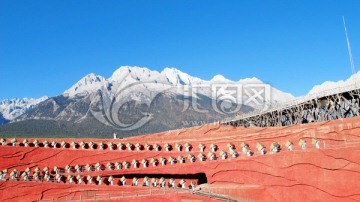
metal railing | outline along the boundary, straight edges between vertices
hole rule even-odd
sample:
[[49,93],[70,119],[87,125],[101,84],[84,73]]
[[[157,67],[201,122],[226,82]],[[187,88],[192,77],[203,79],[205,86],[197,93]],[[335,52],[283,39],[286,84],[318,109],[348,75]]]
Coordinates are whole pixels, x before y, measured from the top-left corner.
[[[205,188],[200,191],[198,191],[192,192],[197,195],[206,197],[223,201],[232,202],[248,202],[249,200],[240,199],[236,199],[232,197],[230,197],[229,189],[223,190],[225,189],[217,189],[216,192],[212,191],[212,189]],[[220,191],[221,190],[223,191]]]
[[54,197],[46,199],[42,199],[36,200],[39,202],[58,202],[63,201],[70,202],[87,201],[108,200],[117,200],[127,198],[139,197],[148,196],[156,196],[163,195],[171,193],[172,194],[190,194],[193,192],[189,189],[181,189],[175,188],[177,189],[169,188],[150,188],[145,190],[125,191],[119,191],[116,193],[111,193],[99,194],[95,192],[97,191],[90,191],[90,194],[86,191],[79,195],[70,197],[70,196],[54,198],[56,197]]
[[332,95],[337,94],[348,92],[353,90],[360,89],[360,83],[354,83],[354,84],[346,86],[336,88],[312,94],[309,94],[305,96],[297,98],[293,100],[285,102],[283,102],[271,105],[270,109],[264,110],[255,110],[251,112],[242,115],[235,118],[231,117],[233,118],[224,119],[221,123],[226,123],[228,122],[240,120],[260,115],[279,110],[288,108],[303,103],[305,103],[314,99],[315,99]]
[[336,149],[347,148],[360,147],[360,141],[346,141],[346,140],[341,144],[325,144],[325,141],[323,145],[324,145],[324,149]]

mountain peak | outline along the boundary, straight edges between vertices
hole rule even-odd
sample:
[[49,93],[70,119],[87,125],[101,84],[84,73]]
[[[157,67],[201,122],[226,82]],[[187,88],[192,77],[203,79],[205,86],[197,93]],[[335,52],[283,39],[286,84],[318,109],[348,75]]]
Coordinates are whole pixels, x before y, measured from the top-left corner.
[[120,66],[119,68],[114,71],[112,75],[108,80],[112,81],[121,80],[127,76],[131,72],[131,68],[133,67],[129,66]]
[[105,80],[105,78],[99,75],[94,73],[91,73],[85,76],[77,82],[78,84],[83,85],[89,85],[96,82],[100,82]]
[[165,76],[168,82],[173,85],[189,85],[196,84],[201,82],[203,81],[199,78],[190,76],[190,75],[181,71],[177,69],[172,67],[172,68],[167,67],[162,70],[161,75]]
[[170,73],[173,74],[187,74],[178,69],[173,67],[166,67],[162,70],[161,74],[165,75]]
[[117,82],[128,81],[129,76],[130,77],[134,80],[146,82],[150,81],[154,81],[157,80],[160,74],[159,72],[155,71],[153,71],[145,67],[131,66],[122,66],[115,70],[114,72],[110,78],[109,77],[108,81],[115,81]]
[[36,105],[43,101],[48,99],[50,97],[44,96],[43,97],[37,98],[15,98],[2,100],[0,103],[0,115],[7,120],[11,121],[12,120],[26,112],[27,110],[31,109]]
[[[164,77],[165,76],[169,83],[173,84],[174,85],[184,85],[186,81],[183,80],[180,75],[182,72],[175,68],[171,68],[167,67],[166,68],[165,67],[161,73]],[[185,80],[187,80],[186,78]]]
[[237,82],[242,83],[254,83],[252,84],[265,83],[259,79],[255,77],[251,77],[253,78],[249,78],[241,79]]
[[358,71],[358,72],[350,76],[348,79],[344,80],[340,80],[335,82],[333,81],[326,81],[319,85],[315,85],[308,93],[307,95],[316,94],[322,92],[331,90],[337,88],[339,88],[356,84],[360,79],[360,71]]
[[216,75],[209,81],[212,82],[217,82],[228,83],[232,83],[235,81],[230,81],[232,80],[227,79],[223,76],[219,74],[217,75]]
[[70,88],[63,93],[66,94],[70,96],[73,96],[77,94],[84,93],[91,91],[92,91],[95,89],[105,81],[107,80],[103,77],[99,75],[94,73],[89,73],[91,74],[86,75]]
[[178,72],[181,71],[173,67],[165,67],[162,72],[170,72],[171,71]]

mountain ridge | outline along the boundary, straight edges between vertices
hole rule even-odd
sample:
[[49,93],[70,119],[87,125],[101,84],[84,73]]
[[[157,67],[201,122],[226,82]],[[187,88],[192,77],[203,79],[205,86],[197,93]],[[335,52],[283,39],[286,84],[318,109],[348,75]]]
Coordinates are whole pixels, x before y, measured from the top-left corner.
[[353,85],[360,82],[360,71],[358,71],[358,72],[350,76],[348,79],[344,80],[340,80],[335,82],[333,81],[326,81],[321,84],[313,86],[313,88],[309,91],[307,95],[309,95],[319,93],[321,92],[330,90],[335,88],[339,88],[347,86]]
[[[189,75],[174,67],[166,67],[160,72],[149,69],[145,67],[131,66],[121,66],[116,69],[110,77],[106,79],[105,77],[95,73],[90,73],[86,75],[66,90],[61,95],[72,97],[79,96],[85,96],[94,92],[102,88],[106,88],[110,89],[112,87],[112,83],[125,79],[124,83],[139,82],[157,82],[172,86],[201,85],[208,85],[212,83],[230,83],[235,84],[258,83],[264,83],[255,77],[242,79],[235,81],[230,80],[219,74],[214,76],[211,80],[204,80],[200,78]],[[30,98],[22,98],[6,99],[1,102],[0,109],[1,118],[0,119],[0,124],[11,121],[31,109],[36,105],[50,97],[44,96],[38,99]],[[10,114],[13,109],[10,105],[6,105],[11,99],[13,103],[17,100],[20,102],[30,102],[26,105],[22,106],[15,106],[20,108],[10,116]],[[283,94],[287,96],[287,100],[294,98],[290,93],[286,93],[274,88],[273,92],[283,95]],[[128,81],[131,77],[133,81]],[[126,76],[130,77],[126,80]]]
[[0,125],[1,125],[10,121],[18,117],[27,111],[31,109],[43,101],[44,101],[50,97],[44,96],[43,96],[39,98],[26,98],[28,97],[23,98],[19,98],[5,99],[0,102]]
[[[81,79],[69,89],[64,92],[64,95],[67,95],[71,97],[79,93],[79,94],[88,92],[90,93],[97,90],[101,85],[105,86],[115,82],[129,83],[134,82],[155,82],[170,85],[178,86],[207,85],[218,83],[246,84],[263,84],[265,83],[255,77],[250,78],[246,78],[235,81],[230,80],[219,74],[214,76],[211,80],[203,80],[197,77],[193,77],[188,74],[181,71],[175,68],[171,68],[167,67],[160,72],[149,69],[145,67],[131,66],[121,66],[115,70],[111,76],[107,79],[99,75],[92,73],[85,76]],[[286,93],[276,88],[276,93],[283,93],[284,97],[281,98],[287,101],[295,98],[290,93]],[[95,80],[94,76],[96,76],[96,82],[91,82],[87,85],[83,85],[83,81],[90,77],[91,77]],[[86,86],[90,86],[95,87],[92,89],[86,88]],[[131,77],[134,81],[128,81]],[[79,86],[82,86],[77,89],[74,89]]]
[[[7,124],[0,128],[0,133],[13,133],[17,131],[29,135],[42,135],[51,134],[52,136],[65,135],[71,136],[77,134],[83,137],[101,137],[116,132],[121,136],[130,136],[176,129],[190,126],[183,123],[184,121],[210,123],[224,119],[239,112],[244,113],[264,107],[253,102],[248,103],[243,97],[250,96],[245,94],[252,91],[246,91],[245,86],[263,87],[272,96],[266,97],[264,92],[264,105],[268,105],[290,100],[294,98],[291,94],[285,93],[269,85],[254,77],[232,81],[221,75],[216,75],[210,80],[204,80],[194,77],[175,68],[165,68],[160,72],[137,66],[120,66],[109,78],[93,73],[87,74],[63,93],[57,96],[49,98],[33,107]],[[239,91],[227,90],[229,86]],[[238,97],[232,95],[236,93]],[[225,94],[216,94],[221,92]]]

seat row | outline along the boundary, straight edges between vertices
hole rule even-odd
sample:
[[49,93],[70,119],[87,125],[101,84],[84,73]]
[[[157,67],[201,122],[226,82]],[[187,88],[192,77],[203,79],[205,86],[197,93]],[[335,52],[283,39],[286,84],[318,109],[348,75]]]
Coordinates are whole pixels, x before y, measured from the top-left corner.
[[[54,141],[50,142],[46,140],[42,143],[35,139],[32,143],[27,139],[25,139],[18,145],[26,147],[33,147],[56,148],[61,148],[84,149],[89,149],[93,150],[95,149],[106,150],[104,149],[115,150],[116,148],[119,150],[127,150],[131,151],[135,150],[139,151],[144,150],[150,151],[154,150],[155,151],[161,151],[162,147],[167,151],[173,150],[173,146],[170,144],[164,144],[163,147],[158,144],[145,144],[143,145],[139,143],[134,144],[130,143],[118,143],[116,144],[112,142],[107,143],[99,142],[100,143],[88,142],[89,143],[83,142],[78,143],[74,142],[68,143],[64,141],[60,143]],[[174,145],[177,151],[182,151],[184,147],[186,151],[190,151],[192,148],[192,144],[186,143],[183,145],[177,143]],[[5,146],[9,145],[10,146],[16,146],[18,142],[16,138],[11,139],[8,145],[6,139],[2,138],[0,141],[0,145]],[[205,145],[201,144],[198,148],[205,148]]]
[[[59,174],[52,175],[47,172],[41,174],[40,169],[36,168],[31,176],[30,168],[20,173],[16,168],[10,174],[8,179],[5,173],[1,173],[0,177],[0,181],[18,181],[49,182],[57,183],[80,184],[86,184],[93,185],[91,184],[101,185],[103,184],[112,186],[116,184],[121,186],[125,186],[128,179],[124,176],[118,179],[114,178],[113,176],[105,177],[105,178],[99,175],[95,178],[91,175],[83,176],[80,174],[76,175],[67,175],[67,176]],[[177,184],[175,178],[171,178],[167,180],[163,177],[159,178],[151,178],[151,182],[149,177],[145,176],[143,180],[142,186],[149,187],[168,187],[175,188],[180,187],[185,189],[187,183],[185,179],[180,179]],[[139,178],[133,177],[132,181],[131,186],[139,186]],[[197,183],[194,179],[190,184],[191,188],[194,189]]]
[[[157,151],[161,151],[162,147],[158,144],[147,144],[143,145],[139,143],[134,144],[130,143],[122,144],[124,143],[118,143],[115,145],[114,143],[110,142],[106,144],[102,142],[97,143],[91,142],[87,143],[83,142],[78,143],[74,142],[68,143],[64,141],[60,143],[53,141],[51,143],[45,140],[45,141],[41,143],[37,140],[34,140],[32,144],[25,138],[20,146],[28,147],[33,146],[33,147],[56,148],[67,148],[78,149],[88,149],[93,150],[99,148],[100,150],[104,150],[108,148],[110,150],[115,150],[116,148],[119,150],[123,150],[127,149],[129,151],[137,150],[138,151],[145,150],[150,151],[152,150]],[[186,143],[183,145],[177,143],[173,146],[175,146],[176,150],[180,152],[184,147],[187,152],[192,151],[193,147],[190,143]],[[271,152],[275,152],[280,148],[280,144],[274,141],[270,146]],[[256,146],[257,149],[260,153],[265,154],[265,145],[259,142]],[[246,150],[249,152],[250,148],[246,142],[239,144],[243,151]],[[316,148],[320,148],[320,142],[317,138],[313,138],[312,141]],[[162,146],[167,151],[171,151],[174,147],[170,144],[167,143]],[[293,144],[291,141],[286,141],[285,145],[287,149],[292,150]],[[306,139],[300,139],[299,144],[302,148],[306,148]],[[219,148],[215,143],[210,145],[211,152],[215,152]],[[204,152],[206,147],[202,142],[198,146],[200,152]],[[231,143],[228,143],[227,146],[230,152],[235,149],[235,145]],[[17,146],[17,139],[13,138],[10,142],[10,146]],[[0,141],[0,145],[4,146],[9,145],[6,143],[6,139],[2,138]]]

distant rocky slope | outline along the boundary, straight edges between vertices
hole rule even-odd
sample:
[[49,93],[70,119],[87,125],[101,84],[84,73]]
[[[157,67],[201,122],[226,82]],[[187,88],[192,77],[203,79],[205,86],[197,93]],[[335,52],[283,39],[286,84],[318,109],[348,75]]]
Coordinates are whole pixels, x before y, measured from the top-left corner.
[[49,98],[46,96],[44,96],[37,99],[30,98],[26,98],[20,99],[21,98],[8,99],[2,100],[0,103],[0,125],[4,124],[14,119],[23,114],[27,111],[35,107],[36,105],[45,100]]
[[344,81],[345,80],[340,80],[336,82],[330,81],[326,81],[323,83],[319,85],[315,85],[309,92],[308,95],[315,94],[320,92],[332,90],[337,88],[341,88],[349,86],[358,84],[359,86],[360,80],[360,71],[358,71],[358,72],[354,74]]

